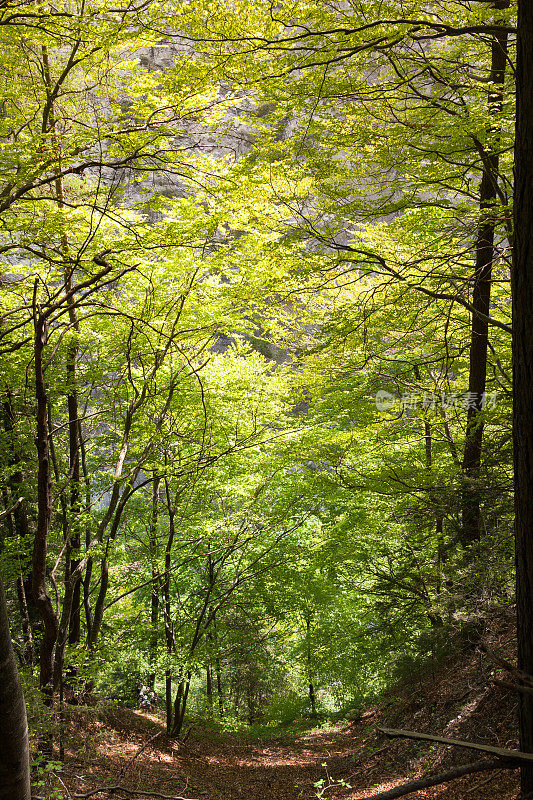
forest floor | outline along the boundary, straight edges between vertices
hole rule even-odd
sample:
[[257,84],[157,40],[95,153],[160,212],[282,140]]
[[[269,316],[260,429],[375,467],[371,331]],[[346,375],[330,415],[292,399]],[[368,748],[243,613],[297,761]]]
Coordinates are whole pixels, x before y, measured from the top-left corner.
[[[65,798],[87,793],[96,788],[118,784],[130,790],[129,797],[142,798],[138,790],[201,800],[312,800],[319,797],[329,800],[360,800],[410,780],[480,758],[466,751],[430,743],[386,739],[375,730],[380,725],[443,735],[508,748],[516,747],[516,702],[512,694],[491,682],[497,671],[472,643],[466,643],[464,651],[422,675],[410,675],[374,707],[366,709],[360,719],[311,729],[312,721],[304,731],[274,729],[260,738],[219,732],[199,722],[194,725],[185,744],[166,738],[161,717],[108,704],[95,709],[79,709],[71,715],[66,762],[61,776]],[[448,784],[408,795],[415,800],[435,798],[442,800],[514,800],[519,792],[517,772],[503,770],[464,777]],[[503,655],[512,658],[512,633],[500,620],[484,636],[485,643]],[[91,795],[98,800],[109,794]]]

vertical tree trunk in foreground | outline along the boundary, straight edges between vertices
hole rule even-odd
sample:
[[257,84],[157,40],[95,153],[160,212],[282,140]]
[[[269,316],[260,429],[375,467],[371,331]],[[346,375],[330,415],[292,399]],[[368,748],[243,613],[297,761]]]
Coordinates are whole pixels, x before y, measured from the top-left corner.
[[[529,0],[520,0],[518,4],[517,108],[516,126],[514,226],[515,245],[512,278],[513,312],[513,390],[514,396],[513,429],[515,488],[515,526],[517,582],[516,589],[517,611],[518,659],[519,669],[533,674],[533,3]],[[533,696],[520,693],[520,750],[533,753]],[[521,769],[522,793],[533,792],[533,767],[524,765]]]
[[25,705],[12,648],[5,596],[2,582],[0,577],[0,747],[0,800],[30,800],[30,785],[28,731]]
[[183,726],[189,691],[190,685],[191,673],[187,672],[186,677],[181,679],[179,684],[174,703],[174,716],[171,734],[172,736],[177,738],[180,736]]

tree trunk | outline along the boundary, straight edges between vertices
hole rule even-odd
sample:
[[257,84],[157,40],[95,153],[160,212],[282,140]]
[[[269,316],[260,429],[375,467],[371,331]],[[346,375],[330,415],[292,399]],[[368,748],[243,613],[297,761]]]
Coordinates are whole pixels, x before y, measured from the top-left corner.
[[313,718],[317,716],[315,688],[313,678],[313,676],[311,642],[311,637],[310,614],[306,618],[307,657],[308,687],[309,693],[309,697],[311,708],[311,715]]
[[16,584],[22,623],[22,629],[26,645],[25,648],[25,661],[28,666],[32,667],[34,662],[34,653],[32,629],[26,595],[23,575],[21,573],[17,578]]
[[[494,206],[498,196],[497,183],[499,157],[498,152],[487,150],[484,157],[480,193],[480,219],[475,248],[475,266],[472,304],[474,311],[472,315],[470,353],[467,422],[463,457],[462,522],[461,541],[465,546],[481,539],[479,475],[481,464],[483,429],[483,406],[486,388],[487,357],[489,326],[486,317],[490,316],[490,306],[492,267],[495,255],[494,244],[496,221]],[[502,109],[503,93],[500,88],[504,82],[507,53],[507,32],[503,29],[492,38],[490,81],[495,88],[489,93],[488,104],[489,125],[493,124]],[[494,7],[499,9],[508,7],[510,0],[495,0]]]
[[221,669],[218,638],[217,630],[216,617],[213,615],[212,629],[213,627],[213,640],[215,652],[215,665],[217,689],[220,719],[224,718],[224,708],[223,693]]
[[211,664],[208,664],[206,670],[206,683],[207,705],[207,710],[208,716],[211,720],[213,717],[213,679],[212,668]]
[[13,651],[7,613],[6,599],[0,576],[0,756],[0,800],[31,800],[30,781],[28,731],[25,705]]
[[[435,531],[437,539],[437,576],[436,595],[438,596],[441,591],[441,568],[444,550],[443,545],[443,516],[441,511],[439,498],[435,494],[433,490],[434,482],[432,473],[433,465],[433,437],[431,424],[426,418],[424,421],[424,433],[426,457],[426,469],[428,473],[429,489],[430,492],[429,497],[432,504],[435,508]],[[428,619],[433,627],[439,627],[443,625],[442,617],[429,609],[427,612]]]
[[149,546],[152,578],[151,591],[151,615],[150,622],[151,626],[150,649],[150,664],[151,670],[148,681],[151,688],[155,688],[158,642],[159,597],[157,554],[157,531],[159,504],[159,489],[160,479],[154,472],[152,487],[152,509],[149,533]]
[[45,384],[42,358],[47,336],[45,319],[38,306],[34,302],[34,324],[35,330],[34,345],[35,387],[37,406],[36,423],[36,442],[38,457],[38,512],[36,533],[34,541],[32,583],[34,601],[44,623],[44,629],[40,649],[40,686],[44,693],[46,702],[52,703],[53,652],[58,632],[58,621],[49,595],[46,588],[47,546],[51,515],[51,488],[50,459],[48,439],[47,408],[48,401]]
[[[171,565],[171,556],[173,543],[175,535],[175,506],[172,502],[170,495],[170,490],[167,478],[165,476],[165,495],[169,517],[169,531],[165,548],[165,570],[164,579],[161,587],[161,591],[163,606],[165,638],[167,652],[169,656],[175,651],[175,643],[173,627],[171,617],[170,583]],[[166,730],[168,735],[171,735],[172,729],[172,674],[170,669],[167,669],[165,675]],[[178,494],[175,501],[177,505]]]
[[182,731],[190,685],[191,674],[187,673],[186,677],[181,680],[178,687],[174,703],[174,717],[171,734],[174,737],[178,738]]
[[[80,562],[79,553],[81,542],[79,519],[80,503],[79,417],[77,387],[77,362],[79,349],[78,338],[80,328],[74,299],[70,298],[67,302],[69,321],[73,333],[67,347],[66,366],[67,405],[69,424],[69,430],[70,530],[65,563],[65,593],[72,593],[68,619],[64,622],[69,628],[68,639],[69,644],[77,644],[80,640],[80,623],[81,577],[77,568]],[[64,259],[64,289],[67,294],[72,290],[73,267],[69,259],[69,244],[66,231],[63,227],[61,234],[61,249]],[[49,129],[51,144],[59,164],[61,160],[61,145],[57,134],[54,103],[50,102]],[[47,46],[42,46],[43,76],[49,101],[51,97],[52,83],[48,51]],[[54,184],[57,206],[61,211],[65,209],[63,182],[59,167],[55,166],[56,177]],[[75,574],[74,587],[70,588],[71,574]]]
[[[80,499],[80,471],[78,437],[79,432],[78,407],[76,380],[76,364],[78,352],[77,344],[71,344],[68,349],[67,356],[67,375],[68,395],[67,399],[69,422],[69,458],[71,489],[70,494],[70,540],[65,571],[65,585],[67,586],[72,575],[75,575],[69,623],[69,644],[78,644],[80,640],[81,628],[80,622],[81,590],[81,577],[78,573],[78,567],[80,563],[79,552],[81,545],[80,523],[78,518],[81,510]],[[71,312],[76,319],[75,311]]]
[[223,692],[221,670],[219,657],[217,655],[216,660],[216,675],[217,687],[219,710],[220,718],[223,719],[224,717],[224,707]]
[[[8,435],[8,464],[13,470],[8,477],[8,483],[12,503],[23,495],[24,476],[21,466],[22,458],[15,435],[15,412],[13,406],[13,397],[8,387],[7,392],[7,399],[3,405],[3,418],[5,431]],[[20,578],[22,585],[19,595],[23,624],[27,625],[24,631],[27,642],[27,656],[29,664],[33,664],[34,655],[33,650],[33,627],[36,621],[38,614],[33,597],[31,567],[26,569]],[[13,527],[21,542],[26,542],[29,549],[32,538],[28,516],[26,499],[17,504],[10,515]],[[6,509],[11,501],[6,499]]]
[[[533,3],[525,1],[518,3],[517,105],[515,155],[514,246],[514,260],[511,278],[513,301],[513,393],[514,397],[513,428],[515,492],[516,590],[517,612],[518,664],[520,670],[529,674],[533,673],[533,393],[533,242],[532,238],[533,224]],[[533,696],[520,692],[520,750],[533,753]],[[533,792],[533,766],[522,766],[521,771],[521,787],[524,794]]]
[[168,735],[171,735],[172,723],[172,683],[171,672],[167,669],[165,673],[165,697],[166,719],[166,731]]

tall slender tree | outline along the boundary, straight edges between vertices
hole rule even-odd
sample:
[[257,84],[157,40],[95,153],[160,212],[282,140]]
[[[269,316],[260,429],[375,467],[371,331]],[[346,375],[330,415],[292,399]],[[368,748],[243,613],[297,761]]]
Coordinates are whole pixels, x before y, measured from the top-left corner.
[[[533,229],[533,4],[525,0],[519,3],[518,26],[517,82],[517,107],[515,153],[514,258],[512,277],[513,307],[513,385],[514,401],[513,424],[515,496],[516,586],[518,642],[518,664],[522,671],[533,674],[533,400],[533,247],[531,233]],[[533,752],[533,696],[520,692],[520,748],[527,752]],[[533,766],[523,766],[521,772],[521,787],[524,795],[533,791]]]

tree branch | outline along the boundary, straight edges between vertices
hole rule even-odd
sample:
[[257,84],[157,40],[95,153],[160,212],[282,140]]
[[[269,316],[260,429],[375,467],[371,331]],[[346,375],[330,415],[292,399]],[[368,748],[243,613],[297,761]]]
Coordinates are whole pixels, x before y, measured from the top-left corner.
[[129,795],[135,796],[140,795],[148,797],[159,798],[163,800],[196,800],[193,798],[187,798],[180,796],[166,794],[138,789],[132,790],[119,785],[112,785],[114,786],[100,787],[92,790],[86,793],[73,794],[72,797],[81,800],[91,797],[97,794],[107,793],[111,795],[117,792],[122,792]]
[[393,800],[393,798],[398,798],[419,790],[435,786],[467,775],[485,771],[505,769],[514,769],[518,768],[517,762],[507,762],[499,758],[495,759],[487,759],[462,765],[444,772],[418,779],[393,788],[393,789],[370,796],[369,800]]
[[490,754],[505,761],[512,761],[516,764],[523,763],[533,763],[533,753],[527,753],[516,750],[510,750],[487,745],[449,738],[431,734],[425,734],[413,731],[377,727],[376,730],[391,738],[405,738],[428,741],[470,749]]

